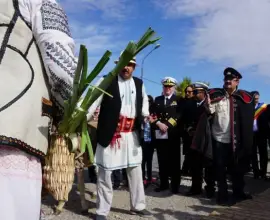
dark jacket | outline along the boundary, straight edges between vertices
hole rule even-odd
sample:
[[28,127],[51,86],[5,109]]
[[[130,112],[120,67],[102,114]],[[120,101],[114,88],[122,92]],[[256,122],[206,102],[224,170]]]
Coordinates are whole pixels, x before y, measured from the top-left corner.
[[193,149],[201,153],[204,157],[205,158],[209,159],[213,159],[212,137],[211,131],[211,127],[210,123],[211,117],[207,112],[208,111],[204,111],[200,116],[199,120],[196,127],[195,133],[192,140],[191,149]]
[[164,102],[165,97],[163,96],[159,96],[155,98],[155,108],[154,113],[157,117],[157,121],[153,124],[153,129],[156,130],[159,128],[156,126],[156,122],[159,121],[166,124],[169,128],[168,131],[168,135],[171,136],[180,135],[180,129],[179,131],[180,122],[181,112],[179,112],[178,99],[176,95],[172,95],[165,107]]
[[192,138],[191,149],[195,150],[201,153],[204,157],[204,158],[211,159],[213,158],[212,147],[212,139],[210,123],[209,121],[210,119],[209,113],[205,105],[205,101],[204,101],[198,106],[193,104],[193,108],[192,112],[193,116],[190,118],[192,119],[187,122],[187,128],[191,128],[191,130],[195,131],[194,135]]
[[194,118],[196,113],[197,104],[196,100],[192,98],[188,99],[185,98],[181,100],[179,104],[179,111],[182,112],[182,116],[181,119],[182,123],[181,130],[181,135],[183,142],[183,154],[185,155],[189,151],[192,141],[192,137],[188,134],[187,129],[189,126],[193,125]]
[[[240,164],[242,160],[246,160],[252,153],[253,133],[254,106],[253,96],[249,92],[242,90],[237,90],[229,97],[230,103],[230,112],[234,114],[230,114],[230,124],[232,125],[231,130],[231,146],[233,149],[235,158]],[[212,103],[218,102],[223,99],[226,95],[226,90],[217,88],[219,89],[211,89],[209,92],[210,98]]]

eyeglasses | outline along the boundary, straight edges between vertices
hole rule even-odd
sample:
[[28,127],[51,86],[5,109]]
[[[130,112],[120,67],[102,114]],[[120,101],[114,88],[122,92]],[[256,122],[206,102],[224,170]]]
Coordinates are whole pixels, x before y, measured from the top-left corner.
[[194,92],[193,91],[186,91],[186,94],[190,94]]
[[238,82],[239,80],[239,79],[232,76],[226,76],[224,79],[224,81],[234,81]]

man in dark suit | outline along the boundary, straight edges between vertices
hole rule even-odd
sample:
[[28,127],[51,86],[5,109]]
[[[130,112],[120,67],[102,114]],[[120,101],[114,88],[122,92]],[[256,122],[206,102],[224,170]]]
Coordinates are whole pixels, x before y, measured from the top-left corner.
[[[255,107],[254,124],[253,128],[254,136],[253,145],[252,160],[252,164],[254,176],[255,180],[256,179],[258,178],[267,179],[266,175],[267,171],[268,160],[267,141],[269,134],[270,128],[269,130],[270,114],[270,105],[268,105],[264,103],[260,103],[259,101],[260,95],[258,91],[253,91],[252,94],[254,97]],[[260,170],[258,164],[258,159],[257,150],[259,150],[260,164]]]
[[153,123],[153,127],[155,135],[155,145],[157,149],[157,153],[159,166],[160,186],[154,191],[158,192],[166,190],[169,188],[169,175],[171,178],[171,190],[174,194],[178,193],[180,182],[180,136],[179,121],[180,115],[178,111],[178,102],[175,93],[176,80],[170,77],[166,77],[162,80],[163,88],[163,95],[156,97],[155,102],[155,114],[157,118]]

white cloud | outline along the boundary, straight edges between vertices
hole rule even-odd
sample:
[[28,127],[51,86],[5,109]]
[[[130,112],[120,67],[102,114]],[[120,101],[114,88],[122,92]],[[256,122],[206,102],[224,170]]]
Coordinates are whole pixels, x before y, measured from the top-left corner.
[[69,12],[76,12],[80,11],[87,10],[91,13],[91,11],[97,11],[101,12],[103,17],[106,18],[123,19],[126,15],[130,13],[132,9],[129,4],[128,6],[128,0],[59,0],[60,4]]
[[238,68],[251,69],[270,76],[270,12],[270,0],[191,0],[160,0],[153,1],[164,13],[166,19],[190,17],[194,18],[194,26],[191,33],[188,37],[191,57],[194,60],[204,60],[221,64],[225,66],[229,64]]
[[113,51],[113,55],[109,64],[106,65],[101,75],[108,73],[112,66],[114,58],[117,56],[114,52],[118,52],[119,48],[123,47],[123,43],[120,38],[118,28],[117,26],[113,27],[99,24],[95,23],[87,26],[86,24],[78,22],[75,20],[71,19],[70,22],[71,31],[76,44],[76,55],[78,55],[79,47],[81,44],[85,45],[88,51],[88,56],[89,70],[93,68],[97,63],[105,52],[107,50]]
[[71,31],[77,45],[84,44],[86,45],[89,51],[89,53],[95,54],[100,52],[100,50],[110,49],[114,49],[119,44],[115,38],[117,38],[116,33],[116,28],[108,27],[104,25],[98,24],[94,24],[89,25],[82,23],[77,22],[75,21],[71,21],[70,23]]

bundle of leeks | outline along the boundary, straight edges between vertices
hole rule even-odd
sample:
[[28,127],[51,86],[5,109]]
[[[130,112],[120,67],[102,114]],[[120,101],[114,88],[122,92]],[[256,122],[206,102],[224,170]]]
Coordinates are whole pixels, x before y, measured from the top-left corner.
[[155,32],[150,28],[149,28],[137,43],[130,41],[120,57],[119,61],[113,69],[104,79],[98,87],[90,85],[103,69],[110,59],[111,53],[110,51],[106,51],[103,56],[91,72],[87,75],[88,69],[88,55],[86,47],[83,45],[80,46],[80,50],[77,68],[75,74],[73,85],[73,91],[72,95],[64,104],[64,117],[57,128],[57,132],[52,136],[48,153],[45,159],[44,174],[44,181],[47,189],[59,203],[57,208],[60,212],[66,202],[74,180],[75,164],[75,156],[74,152],[76,148],[73,139],[79,133],[81,139],[80,144],[80,154],[85,153],[87,148],[90,163],[93,163],[94,157],[90,137],[87,128],[87,112],[91,105],[103,94],[112,96],[106,92],[106,90],[113,80],[124,67],[128,64],[131,59],[148,46],[157,42],[160,38],[153,39]]

